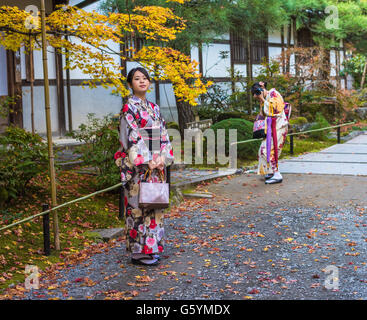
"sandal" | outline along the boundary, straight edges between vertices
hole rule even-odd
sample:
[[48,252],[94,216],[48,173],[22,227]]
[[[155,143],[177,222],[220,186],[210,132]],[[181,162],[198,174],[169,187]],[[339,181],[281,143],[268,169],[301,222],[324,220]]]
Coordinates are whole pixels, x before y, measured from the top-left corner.
[[282,179],[271,178],[267,180],[266,179],[265,184],[272,184],[281,183],[282,181]]
[[154,266],[159,264],[159,260],[154,258],[152,258],[150,259],[145,257],[145,258],[136,259],[132,258],[131,259],[132,264],[137,265]]
[[157,259],[158,261],[162,259],[161,258],[158,254],[151,254],[149,255],[153,258],[151,259]]

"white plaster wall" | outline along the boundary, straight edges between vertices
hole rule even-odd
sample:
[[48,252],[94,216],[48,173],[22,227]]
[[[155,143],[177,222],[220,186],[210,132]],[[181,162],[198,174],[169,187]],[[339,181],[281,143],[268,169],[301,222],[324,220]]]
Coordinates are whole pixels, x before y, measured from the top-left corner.
[[277,59],[280,58],[282,50],[282,48],[278,47],[270,47],[269,45],[269,60],[273,59]]
[[253,72],[253,77],[257,77],[259,74],[262,67],[262,65],[258,64],[256,64],[252,66]]
[[[229,82],[216,82],[215,85],[218,85],[225,93],[223,94],[227,95],[230,95],[232,92],[231,83]],[[208,92],[210,92],[213,90],[210,88],[209,87]]]
[[[273,30],[268,32],[268,38],[269,42],[277,43],[281,44],[281,30]],[[288,34],[288,26],[285,26],[284,31],[284,43],[287,44]],[[291,36],[290,38],[291,42],[289,43],[294,44],[293,37],[293,28],[291,25]]]
[[[40,79],[44,79],[43,60],[42,50],[36,49],[38,50],[34,50],[33,54],[34,58],[34,79],[36,80]],[[56,75],[55,54],[55,50],[51,47],[47,47],[48,77],[50,79],[56,79]],[[22,80],[26,79],[26,71],[25,56],[24,47],[22,47],[21,50],[21,70]]]
[[230,34],[229,33],[225,33],[221,35],[216,35],[212,38],[219,40],[228,40],[229,42],[230,38]]
[[[192,46],[191,49],[190,56],[191,54],[191,59],[192,61],[196,61],[199,64],[199,52],[198,47],[194,46]],[[197,73],[199,73],[199,65],[198,65],[197,69],[198,69]]]
[[281,31],[279,30],[272,30],[274,31],[269,31],[268,36],[268,41],[273,43],[277,43],[281,44]]
[[[35,132],[42,134],[46,134],[46,118],[45,114],[44,91],[44,86],[34,86],[34,114]],[[33,130],[32,129],[31,124],[31,108],[30,87],[22,87],[23,93],[23,118],[24,128],[29,131]],[[53,133],[57,133],[59,128],[58,127],[57,97],[56,86],[49,86],[50,98],[50,102],[51,124],[51,129]]]
[[234,69],[237,74],[237,72],[239,73],[243,76],[246,77],[247,75],[247,65],[245,64],[234,64]]
[[122,105],[122,101],[120,97],[111,94],[111,89],[106,89],[102,87],[98,87],[94,89],[87,88],[83,88],[79,86],[72,86],[71,88],[72,106],[73,130],[77,130],[80,124],[86,123],[88,113],[94,113],[97,118],[102,118],[110,113],[112,114],[116,114],[120,112]]
[[167,122],[172,121],[178,122],[178,115],[176,105],[176,100],[175,98],[172,84],[166,83],[162,84],[161,83],[159,87],[160,91],[160,103],[161,113],[163,117]]
[[335,50],[330,50],[330,64],[331,68],[330,72],[330,76],[336,76],[336,57]]
[[[205,77],[226,77],[228,74],[228,70],[230,67],[230,45],[224,44],[211,44],[207,45],[203,45],[203,72]],[[220,53],[222,51],[227,51],[228,55],[226,59],[222,59]]]

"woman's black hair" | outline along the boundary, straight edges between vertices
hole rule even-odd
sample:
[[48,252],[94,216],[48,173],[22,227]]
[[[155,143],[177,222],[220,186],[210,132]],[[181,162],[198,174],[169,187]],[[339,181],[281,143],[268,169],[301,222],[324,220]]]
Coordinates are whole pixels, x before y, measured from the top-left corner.
[[[259,89],[262,89],[262,87],[259,82],[256,82],[256,84],[255,82],[251,88],[251,92],[253,96],[255,93],[259,91]],[[264,86],[264,87],[266,90],[267,82],[263,82]]]
[[151,81],[150,77],[146,69],[145,69],[141,67],[136,67],[129,71],[127,78],[127,82],[131,85],[132,85],[132,81],[135,73],[137,72],[135,71],[139,71],[144,74],[145,77],[150,81]]

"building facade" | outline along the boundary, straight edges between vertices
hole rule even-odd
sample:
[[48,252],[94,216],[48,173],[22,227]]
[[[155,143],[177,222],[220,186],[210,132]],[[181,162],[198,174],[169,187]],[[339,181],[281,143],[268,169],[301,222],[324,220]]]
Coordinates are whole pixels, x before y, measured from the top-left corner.
[[[85,79],[85,75],[78,70],[64,71],[65,57],[55,53],[53,49],[49,46],[48,51],[51,119],[53,136],[64,136],[67,131],[78,129],[80,124],[85,123],[88,113],[93,113],[100,118],[110,113],[115,114],[120,111],[122,104],[121,98],[111,94],[111,90],[98,86],[94,89],[80,86]],[[0,119],[0,133],[8,125],[12,123],[31,131],[32,127],[31,118],[31,78],[33,82],[34,130],[41,135],[46,135],[42,57],[41,51],[34,51],[33,63],[35,67],[31,68],[30,59],[22,49],[18,52],[9,52],[0,46],[0,96],[17,96],[14,112],[6,119]],[[228,33],[216,38],[209,44],[205,44],[200,47],[192,47],[191,54],[192,59],[199,62],[200,70],[204,77],[209,77],[219,84],[230,93],[234,85],[231,81],[230,72],[231,68],[245,76],[249,74],[246,68],[248,58],[246,45],[238,34]],[[269,60],[278,57],[288,45],[294,46],[293,30],[288,31],[288,26],[281,31],[275,32],[268,32],[265,38],[251,41],[251,56],[252,76],[256,77],[261,66],[261,61],[264,57]],[[168,121],[177,121],[177,112],[175,98],[171,84],[167,82],[153,83],[147,99],[159,104],[164,118]],[[342,64],[345,57],[345,51],[341,42],[340,47],[330,51],[331,77],[335,77],[336,71]],[[68,4],[77,5],[87,11],[98,10],[99,0],[70,0]],[[34,3],[34,1],[20,1],[0,0],[0,5],[17,5],[21,8],[25,8],[28,3]],[[300,30],[297,34],[297,43],[309,44],[310,38],[307,32]],[[46,0],[48,13],[58,4],[66,3],[68,0]],[[341,87],[351,88],[351,79],[341,79]],[[126,73],[138,64],[137,63],[127,61],[126,66]],[[336,54],[339,50],[338,60]]]

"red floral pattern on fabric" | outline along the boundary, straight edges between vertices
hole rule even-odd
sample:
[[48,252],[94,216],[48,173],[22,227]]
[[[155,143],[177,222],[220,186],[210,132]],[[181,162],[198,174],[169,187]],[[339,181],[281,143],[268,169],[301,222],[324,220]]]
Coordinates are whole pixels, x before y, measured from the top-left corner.
[[130,237],[134,239],[137,237],[137,231],[135,229],[131,229],[130,232]]
[[155,229],[157,225],[155,221],[155,219],[151,219],[151,222],[149,228],[151,229]]

